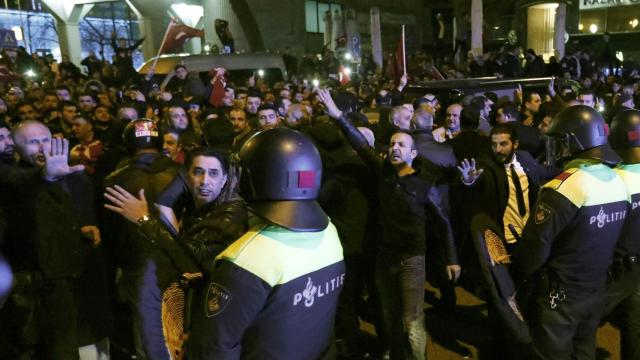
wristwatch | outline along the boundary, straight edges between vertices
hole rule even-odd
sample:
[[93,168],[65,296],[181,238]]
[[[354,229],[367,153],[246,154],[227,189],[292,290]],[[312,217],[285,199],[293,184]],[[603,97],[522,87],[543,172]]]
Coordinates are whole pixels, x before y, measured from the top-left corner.
[[136,223],[140,226],[141,226],[152,219],[150,217],[148,214],[145,214],[136,221]]

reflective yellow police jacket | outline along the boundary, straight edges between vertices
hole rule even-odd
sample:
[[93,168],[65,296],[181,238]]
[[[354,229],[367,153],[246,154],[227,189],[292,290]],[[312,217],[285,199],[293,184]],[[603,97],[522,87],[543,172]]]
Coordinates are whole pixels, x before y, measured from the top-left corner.
[[192,333],[187,346],[188,359],[318,359],[327,351],[331,343],[337,303],[346,277],[342,249],[335,226],[330,222],[325,230],[318,232],[294,232],[274,225],[258,224],[219,255],[209,281],[198,300],[192,306]]
[[625,226],[620,238],[616,247],[615,256],[618,258],[628,255],[636,256],[640,255],[640,164],[622,164],[615,168],[616,173],[620,176],[625,183],[631,200],[631,208],[625,220]]
[[604,286],[607,270],[612,262],[614,249],[622,229],[629,206],[629,199],[625,184],[613,169],[595,160],[577,159],[568,163],[562,173],[543,186],[533,211],[523,231],[521,244],[514,255],[513,263],[517,277],[521,281],[528,278],[544,266],[560,284],[568,288],[600,289]]

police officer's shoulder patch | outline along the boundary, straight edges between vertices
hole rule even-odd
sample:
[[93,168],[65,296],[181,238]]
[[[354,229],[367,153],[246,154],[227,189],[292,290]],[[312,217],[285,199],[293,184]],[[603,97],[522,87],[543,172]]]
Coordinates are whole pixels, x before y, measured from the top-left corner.
[[225,288],[219,284],[212,282],[208,285],[206,298],[205,303],[205,315],[210,318],[215,316],[221,313],[229,303],[231,299],[231,293]]
[[543,223],[549,218],[552,213],[552,208],[546,204],[542,202],[541,202],[536,205],[536,206],[534,218],[536,224],[538,224],[538,225]]
[[568,179],[568,178],[579,170],[578,168],[570,168],[565,170],[550,181],[544,186],[552,188],[556,190]]

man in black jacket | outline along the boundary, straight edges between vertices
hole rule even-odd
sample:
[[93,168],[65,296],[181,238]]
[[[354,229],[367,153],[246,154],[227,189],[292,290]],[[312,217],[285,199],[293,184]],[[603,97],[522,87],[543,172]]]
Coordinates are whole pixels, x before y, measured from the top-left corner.
[[39,122],[27,121],[20,124],[13,133],[21,160],[19,166],[3,168],[2,181],[2,205],[7,218],[7,239],[2,248],[8,259],[17,279],[13,295],[0,313],[0,358],[19,358],[23,356],[38,358],[77,359],[79,344],[77,328],[78,314],[77,280],[82,270],[82,238],[90,240],[96,245],[100,242],[100,234],[93,216],[92,193],[90,183],[80,172],[84,166],[68,167],[68,140],[52,138],[49,130]]
[[[504,230],[503,234],[508,243],[514,243],[520,234],[530,214],[530,205],[535,203],[539,189],[546,179],[552,177],[548,170],[541,166],[528,152],[519,150],[519,140],[514,127],[505,124],[494,127],[491,132],[491,139],[493,155],[491,158],[480,158],[476,169],[474,158],[469,161],[463,160],[460,168],[463,184],[474,188],[471,201],[465,201],[472,206],[472,215],[479,213],[485,213],[497,222],[500,228]],[[514,235],[509,229],[509,225],[513,225],[518,234]]]
[[[450,145],[437,142],[434,137],[432,132],[433,122],[433,113],[426,109],[418,109],[412,119],[412,127],[414,130],[412,134],[418,154],[418,157],[423,163],[435,168],[431,172],[439,176],[437,187],[441,196],[441,201],[442,207],[446,214],[449,214],[449,204],[450,184],[454,182],[457,174],[456,166],[457,166],[456,158]],[[427,255],[427,273],[429,281],[435,286],[439,287],[441,292],[440,305],[452,308],[456,302],[455,285],[443,276],[441,260],[445,259],[443,247],[438,247],[438,241],[432,244],[428,242],[435,239],[427,238],[427,249],[434,249],[437,251],[428,251]]]
[[[182,228],[170,230],[161,215],[153,211],[147,204],[144,192],[139,191],[139,199],[121,187],[108,188],[105,197],[115,205],[105,205],[109,209],[121,214],[144,234],[144,239],[154,250],[150,257],[152,261],[143,274],[144,280],[141,285],[138,309],[143,318],[143,337],[145,350],[151,359],[170,359],[169,352],[176,356],[181,350],[183,332],[188,333],[188,324],[167,323],[166,318],[179,319],[183,312],[170,300],[166,303],[170,317],[161,315],[161,303],[169,298],[173,300],[180,291],[176,283],[182,274],[195,274],[213,268],[215,256],[246,231],[248,218],[244,202],[236,193],[237,175],[223,154],[208,148],[198,148],[191,153],[185,164],[187,171],[186,177],[178,176],[160,196],[157,202],[166,209],[176,205],[177,201],[187,195],[186,212],[182,219]],[[184,312],[188,312],[188,304],[184,304]]]
[[[530,205],[535,203],[539,189],[546,177],[546,170],[526,151],[517,150],[519,143],[515,128],[508,124],[494,126],[491,132],[492,149],[494,154],[492,158],[483,158],[478,161],[478,166],[480,170],[476,170],[474,159],[470,163],[465,159],[460,167],[463,184],[471,188],[466,193],[465,203],[469,205],[469,215],[468,220],[472,220],[475,215],[483,213],[495,221],[498,229],[502,230],[500,234],[507,242],[507,252],[512,252],[530,214]],[[500,316],[496,316],[497,305],[489,301],[489,320],[492,349],[495,356],[501,356],[508,359],[516,358],[522,350],[521,346],[515,342],[500,320]],[[473,278],[476,273],[472,271],[468,274]],[[474,260],[470,259],[471,263],[475,264]]]
[[380,204],[379,211],[383,233],[376,262],[376,281],[380,295],[386,336],[391,349],[392,358],[402,359],[408,355],[417,358],[425,358],[426,334],[424,323],[423,301],[425,276],[424,267],[426,234],[427,228],[438,233],[447,244],[448,265],[447,270],[451,279],[455,281],[459,275],[460,269],[458,265],[452,233],[448,218],[440,206],[439,195],[432,181],[424,178],[415,160],[417,153],[412,137],[406,132],[397,132],[393,134],[390,141],[387,160],[381,159],[358,130],[347,120],[345,115],[335,105],[328,90],[320,90],[318,94],[327,108],[328,113],[336,122],[345,136],[365,163],[376,176]]

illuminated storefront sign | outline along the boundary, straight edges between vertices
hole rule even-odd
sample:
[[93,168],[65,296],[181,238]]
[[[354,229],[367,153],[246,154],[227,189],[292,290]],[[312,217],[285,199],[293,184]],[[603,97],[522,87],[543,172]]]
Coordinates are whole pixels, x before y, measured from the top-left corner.
[[598,9],[601,8],[615,7],[633,5],[640,5],[640,0],[580,0],[579,4],[580,10]]

